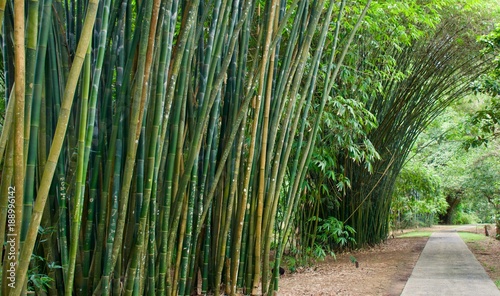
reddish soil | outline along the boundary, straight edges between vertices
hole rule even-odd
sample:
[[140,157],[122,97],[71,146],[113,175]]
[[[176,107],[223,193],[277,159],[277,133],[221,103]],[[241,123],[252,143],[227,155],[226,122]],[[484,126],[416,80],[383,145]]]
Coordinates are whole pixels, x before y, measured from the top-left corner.
[[[411,238],[403,238],[395,237],[376,247],[337,255],[337,260],[330,257],[312,267],[298,269],[294,274],[287,271],[280,281],[279,295],[386,295],[400,295],[428,238],[419,237]],[[469,247],[483,265],[493,280],[500,282],[500,242],[490,237],[485,237],[485,239],[468,243]],[[460,227],[459,231],[469,231],[484,235],[484,229],[472,226],[470,227]],[[447,227],[434,227],[429,229],[418,229],[422,231],[435,231]],[[355,257],[359,264],[358,269],[350,260],[351,256]],[[490,233],[495,232],[490,229]]]

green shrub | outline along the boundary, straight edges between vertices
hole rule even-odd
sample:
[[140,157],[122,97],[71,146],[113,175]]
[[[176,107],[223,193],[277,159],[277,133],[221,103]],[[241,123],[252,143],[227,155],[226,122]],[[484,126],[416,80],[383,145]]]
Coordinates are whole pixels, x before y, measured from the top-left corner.
[[452,224],[460,225],[463,224],[474,224],[479,223],[480,219],[478,217],[475,213],[466,213],[458,211],[454,216],[452,220]]

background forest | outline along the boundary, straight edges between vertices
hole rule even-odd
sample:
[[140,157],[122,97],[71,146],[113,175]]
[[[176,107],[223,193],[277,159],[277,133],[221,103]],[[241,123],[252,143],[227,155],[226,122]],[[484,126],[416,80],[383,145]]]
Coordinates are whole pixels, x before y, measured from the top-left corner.
[[4,241],[0,295],[20,295],[29,291],[42,295],[147,295],[238,294],[267,295],[277,293],[280,265],[298,259],[321,258],[342,248],[355,248],[382,243],[394,229],[419,223],[470,223],[499,221],[500,197],[497,128],[499,116],[498,89],[499,3],[495,1],[449,0],[328,1],[271,0],[267,1],[189,0],[6,0],[0,2],[2,64],[1,79],[2,91],[0,151],[0,241]]

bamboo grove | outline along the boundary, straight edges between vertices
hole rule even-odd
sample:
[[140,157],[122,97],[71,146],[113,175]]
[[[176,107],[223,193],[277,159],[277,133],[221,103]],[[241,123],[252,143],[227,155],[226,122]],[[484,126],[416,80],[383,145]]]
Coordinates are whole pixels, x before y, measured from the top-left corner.
[[471,83],[491,68],[491,57],[481,55],[481,44],[476,43],[476,36],[486,33],[492,23],[486,26],[470,21],[482,17],[471,13],[467,15],[451,7],[442,13],[440,21],[429,38],[423,38],[414,42],[411,47],[405,46],[400,53],[393,55],[397,61],[396,71],[409,73],[403,79],[393,78],[383,83],[383,95],[374,96],[368,100],[367,106],[370,111],[377,116],[378,128],[367,136],[380,154],[382,160],[374,164],[374,173],[370,174],[358,165],[346,159],[345,163],[351,180],[355,186],[347,194],[352,205],[342,204],[338,214],[339,218],[357,229],[356,241],[370,244],[374,244],[386,238],[389,232],[388,225],[388,218],[395,181],[405,162],[412,147],[420,133],[450,104],[463,98],[472,91]]
[[[463,98],[472,91],[471,83],[492,68],[492,57],[481,53],[482,45],[476,41],[477,36],[487,33],[494,23],[494,14],[484,11],[489,8],[474,3],[472,9],[463,2],[454,2],[450,5],[444,5],[437,15],[430,10],[425,20],[423,14],[408,12],[391,27],[387,23],[383,28],[386,35],[363,30],[365,38],[352,49],[353,58],[345,62],[346,69],[340,77],[355,77],[339,82],[339,93],[347,98],[355,96],[364,104],[365,110],[352,103],[349,107],[353,118],[360,117],[365,119],[353,141],[341,149],[340,140],[332,140],[328,130],[321,136],[321,155],[316,157],[319,168],[327,163],[335,168],[336,176],[325,170],[316,169],[311,172],[312,183],[321,184],[336,198],[330,199],[303,200],[305,212],[298,218],[305,226],[314,229],[318,223],[310,218],[316,215],[324,219],[334,217],[354,229],[353,237],[358,246],[376,244],[387,239],[389,232],[389,216],[395,182],[419,134],[450,104]],[[400,16],[380,7],[381,12],[387,15],[387,19]],[[344,183],[348,179],[348,189],[339,193],[337,188]],[[402,4],[401,8],[409,11],[409,6]],[[408,25],[401,30],[398,26],[403,23]],[[367,110],[375,119],[364,115]],[[302,237],[311,241],[307,232]],[[366,74],[356,76],[354,71]]]
[[7,106],[0,142],[1,183],[0,216],[0,239],[4,243],[1,295],[20,295],[27,290],[49,295],[189,295],[193,292],[221,294],[270,294],[277,290],[281,255],[288,238],[319,128],[320,116],[337,80],[340,68],[371,1],[270,1],[88,0],[9,0],[0,2],[4,83]]

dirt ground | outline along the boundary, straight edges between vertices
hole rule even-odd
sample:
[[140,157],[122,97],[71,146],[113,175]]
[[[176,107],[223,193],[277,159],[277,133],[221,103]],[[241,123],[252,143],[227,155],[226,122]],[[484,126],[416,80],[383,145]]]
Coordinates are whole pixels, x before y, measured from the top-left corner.
[[[295,273],[286,273],[280,280],[278,295],[354,295],[400,295],[409,277],[416,262],[428,239],[424,237],[402,238],[396,236],[375,247],[350,253],[339,254],[336,261],[330,257],[312,267],[300,269]],[[475,254],[477,259],[481,262],[492,279],[500,282],[500,242],[490,237],[486,237],[485,239],[468,243],[469,249]],[[484,230],[480,227],[470,226],[468,227],[460,227],[458,231],[468,231],[484,235]],[[419,229],[421,231],[437,231],[446,227],[439,226],[431,228]],[[351,255],[355,257],[359,264],[358,269],[350,260]],[[490,230],[491,234],[495,230]]]

